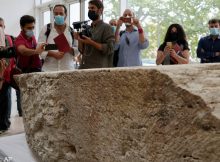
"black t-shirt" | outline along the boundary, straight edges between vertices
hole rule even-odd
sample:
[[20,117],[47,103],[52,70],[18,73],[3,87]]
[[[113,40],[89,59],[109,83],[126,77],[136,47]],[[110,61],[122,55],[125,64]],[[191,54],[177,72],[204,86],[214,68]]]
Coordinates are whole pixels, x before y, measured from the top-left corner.
[[[182,41],[173,42],[174,45],[176,43],[180,46],[181,50],[178,54],[179,55],[182,57],[183,57],[181,51],[188,50],[190,50],[188,46],[188,45],[187,41],[184,40]],[[165,42],[159,46],[158,51],[164,51],[165,46],[166,48],[166,43],[168,42]],[[175,61],[175,60],[170,59],[170,63],[168,63],[169,64],[177,64]],[[164,60],[162,63],[163,65],[166,64],[167,64],[166,62],[165,64]]]

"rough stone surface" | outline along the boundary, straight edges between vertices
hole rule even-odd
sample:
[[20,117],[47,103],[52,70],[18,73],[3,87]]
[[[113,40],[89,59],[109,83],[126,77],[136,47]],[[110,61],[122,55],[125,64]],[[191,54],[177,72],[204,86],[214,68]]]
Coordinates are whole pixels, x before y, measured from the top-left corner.
[[23,75],[17,78],[22,94],[22,105],[24,112],[24,121],[27,139],[28,142],[33,151],[45,162],[159,162],[219,162],[220,158],[220,64],[198,65],[165,66],[142,68],[137,68],[85,70],[66,72],[33,74]]

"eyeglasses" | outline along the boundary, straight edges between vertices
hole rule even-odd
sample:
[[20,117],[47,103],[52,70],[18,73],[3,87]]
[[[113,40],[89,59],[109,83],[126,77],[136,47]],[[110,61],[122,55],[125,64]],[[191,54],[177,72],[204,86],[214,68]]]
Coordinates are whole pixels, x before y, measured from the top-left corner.
[[128,46],[130,45],[130,42],[128,36],[127,38],[127,34],[125,40]]

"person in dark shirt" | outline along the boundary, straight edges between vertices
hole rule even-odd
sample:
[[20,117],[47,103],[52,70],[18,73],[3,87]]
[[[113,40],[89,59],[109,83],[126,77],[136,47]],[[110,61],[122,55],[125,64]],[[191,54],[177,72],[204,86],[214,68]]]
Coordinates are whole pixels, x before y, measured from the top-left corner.
[[160,46],[157,52],[157,56],[156,63],[158,65],[163,64],[161,65],[180,64],[188,64],[189,62],[189,50],[188,43],[186,39],[186,35],[184,30],[181,25],[177,24],[173,24],[171,25],[170,25],[167,31],[164,41]]
[[99,0],[90,0],[89,3],[88,9],[89,9],[88,13],[88,17],[92,20],[90,31],[91,36],[90,37],[83,35],[81,38],[78,33],[74,35],[76,36],[75,37],[79,42],[80,43],[78,44],[83,43],[85,48],[84,49],[82,53],[82,58],[79,69],[99,68],[112,67],[113,65],[114,42],[114,36],[113,31],[110,25],[106,23],[101,20],[101,16],[103,12],[104,7],[102,2]]
[[210,19],[208,23],[210,34],[207,36],[200,39],[198,44],[197,53],[197,57],[201,59],[201,63],[211,63],[220,62],[220,26],[220,21],[217,19]]

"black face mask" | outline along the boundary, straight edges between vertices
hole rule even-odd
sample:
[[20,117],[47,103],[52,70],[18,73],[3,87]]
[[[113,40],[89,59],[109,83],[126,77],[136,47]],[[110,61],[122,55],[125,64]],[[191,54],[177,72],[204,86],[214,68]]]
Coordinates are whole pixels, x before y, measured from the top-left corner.
[[175,41],[177,41],[178,37],[178,33],[174,32],[176,33],[171,33],[170,38],[172,42]]
[[99,17],[99,15],[94,11],[89,10],[88,15],[89,19],[91,19],[93,21],[97,20]]

